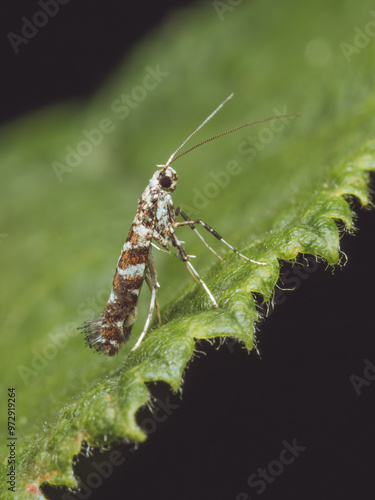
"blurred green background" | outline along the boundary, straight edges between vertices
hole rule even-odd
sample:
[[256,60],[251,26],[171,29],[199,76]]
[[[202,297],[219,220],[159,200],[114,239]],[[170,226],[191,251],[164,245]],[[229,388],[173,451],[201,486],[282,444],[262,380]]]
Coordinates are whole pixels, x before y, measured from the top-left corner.
[[[174,163],[180,179],[173,201],[207,222],[237,247],[270,231],[275,216],[315,183],[330,166],[374,135],[374,41],[372,36],[356,42],[355,25],[363,31],[374,19],[371,2],[337,1],[306,3],[294,1],[275,2],[269,1],[242,2],[224,11],[214,2],[176,12],[134,48],[101,89],[90,100],[46,108],[2,127],[0,136],[1,242],[1,375],[4,386],[17,387],[18,437],[46,428],[69,401],[95,381],[121,367],[128,353],[126,348],[115,358],[98,357],[85,348],[76,327],[91,315],[101,311],[109,293],[118,256],[134,216],[139,198],[156,168],[227,95],[234,91],[234,99],[193,139],[192,143],[250,120],[265,118],[276,112],[302,114],[272,134],[261,126],[243,130],[197,149]],[[169,303],[192,280],[179,260],[155,251],[160,284],[159,299],[161,306]],[[203,274],[215,258],[186,230],[181,230],[189,254],[197,255],[196,268]],[[207,196],[209,184],[226,169],[229,162],[235,162],[240,172],[213,196]],[[134,331],[140,333],[149,299],[145,290],[141,301],[140,316]],[[66,160],[73,149],[76,166]],[[6,426],[4,410],[0,415],[2,431]],[[206,196],[202,204],[197,203],[197,192]],[[98,144],[83,145],[89,136]],[[130,104],[119,103],[130,95]],[[110,131],[97,134],[100,127]]]

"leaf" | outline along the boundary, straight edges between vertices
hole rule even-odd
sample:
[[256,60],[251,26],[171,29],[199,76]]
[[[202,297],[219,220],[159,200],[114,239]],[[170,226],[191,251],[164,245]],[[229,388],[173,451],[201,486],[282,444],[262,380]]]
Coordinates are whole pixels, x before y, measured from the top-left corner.
[[[3,262],[9,263],[4,271],[2,353],[13,353],[1,358],[2,379],[8,387],[16,387],[17,429],[17,482],[15,495],[4,489],[4,498],[44,498],[38,487],[44,482],[75,487],[72,463],[84,440],[91,446],[105,446],[120,438],[143,441],[146,436],[135,420],[137,411],[151,399],[147,382],[165,381],[177,392],[197,339],[233,337],[251,350],[257,314],[253,293],[270,300],[279,275],[279,260],[294,260],[298,254],[314,254],[332,265],[340,262],[338,224],[349,231],[353,226],[350,198],[354,195],[362,205],[368,205],[368,171],[375,168],[374,114],[375,102],[372,81],[373,45],[347,54],[341,44],[353,44],[352,14],[358,12],[354,2],[338,13],[335,5],[326,5],[319,1],[311,5],[288,2],[281,8],[267,2],[243,4],[219,16],[214,4],[187,11],[185,16],[175,15],[159,32],[139,46],[92,102],[73,107],[53,108],[9,125],[0,138],[2,197],[11,214],[1,224]],[[230,252],[224,255],[229,264],[213,263],[207,251],[185,230],[188,252],[198,256],[196,265],[219,303],[220,311],[214,311],[204,291],[190,280],[182,263],[165,255],[156,255],[161,287],[159,297],[164,324],[151,332],[132,355],[127,345],[116,359],[97,356],[86,349],[76,327],[103,307],[109,293],[113,269],[136,208],[137,201],[158,163],[163,163],[177,146],[232,90],[237,95],[200,133],[197,141],[247,121],[286,112],[302,114],[298,119],[282,120],[233,134],[207,145],[178,160],[179,185],[173,199],[194,217],[201,217],[253,259],[267,262],[267,266],[251,265]],[[134,337],[141,331],[147,303],[143,304]],[[124,104],[122,94],[133,96],[133,108]],[[296,20],[304,18],[290,31],[291,11]],[[152,77],[157,85],[140,94]],[[363,9],[363,26],[372,4]],[[9,470],[4,461],[2,486]]]

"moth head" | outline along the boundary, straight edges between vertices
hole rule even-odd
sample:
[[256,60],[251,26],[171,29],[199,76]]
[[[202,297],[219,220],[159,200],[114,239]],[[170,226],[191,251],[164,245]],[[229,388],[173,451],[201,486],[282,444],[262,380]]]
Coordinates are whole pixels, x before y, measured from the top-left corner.
[[160,187],[164,190],[168,192],[172,192],[175,191],[178,179],[178,177],[177,173],[172,167],[168,166],[165,167],[159,171],[158,178],[158,182]]

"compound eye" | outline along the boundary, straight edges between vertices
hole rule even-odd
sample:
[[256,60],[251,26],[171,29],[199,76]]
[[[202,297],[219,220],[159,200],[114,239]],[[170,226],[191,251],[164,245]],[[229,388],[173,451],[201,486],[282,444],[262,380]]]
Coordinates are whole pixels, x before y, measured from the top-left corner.
[[169,188],[171,186],[172,182],[171,178],[167,176],[163,176],[160,180],[159,182],[162,187],[165,188]]

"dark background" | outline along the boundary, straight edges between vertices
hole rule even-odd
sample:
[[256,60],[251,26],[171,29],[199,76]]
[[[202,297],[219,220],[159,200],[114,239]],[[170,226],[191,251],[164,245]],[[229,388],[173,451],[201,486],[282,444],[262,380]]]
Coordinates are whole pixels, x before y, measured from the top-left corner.
[[[375,279],[374,211],[365,211],[353,204],[359,214],[356,236],[343,235],[342,248],[349,258],[347,265],[332,272],[321,263],[316,271],[297,274],[290,264],[283,265],[284,277],[295,279],[294,285],[298,292],[279,292],[278,304],[260,328],[258,339],[262,360],[254,351],[250,356],[238,345],[227,343],[218,350],[203,342],[199,354],[186,372],[182,400],[161,384],[152,389],[160,401],[172,403],[169,410],[158,410],[156,420],[147,409],[138,418],[150,431],[149,439],[134,452],[131,445],[119,444],[117,448],[125,460],[92,494],[72,494],[65,489],[43,488],[48,498],[105,498],[137,500],[154,499],[256,499],[373,499],[375,455],[374,399],[375,381],[362,388],[358,396],[350,380],[352,374],[363,376],[365,357],[375,364],[373,283]],[[176,8],[195,3],[191,1],[167,2],[71,1],[60,7],[60,11],[16,56],[7,38],[9,31],[20,33],[23,15],[30,19],[37,9],[36,1],[0,2],[1,30],[1,124],[47,105],[91,96],[131,50],[135,43],[159,25]],[[278,458],[285,445],[294,441],[305,450],[260,493],[246,483],[249,476]],[[90,459],[79,455],[75,469],[85,484],[95,481],[93,462],[100,464],[109,460],[110,452],[94,450]]]

